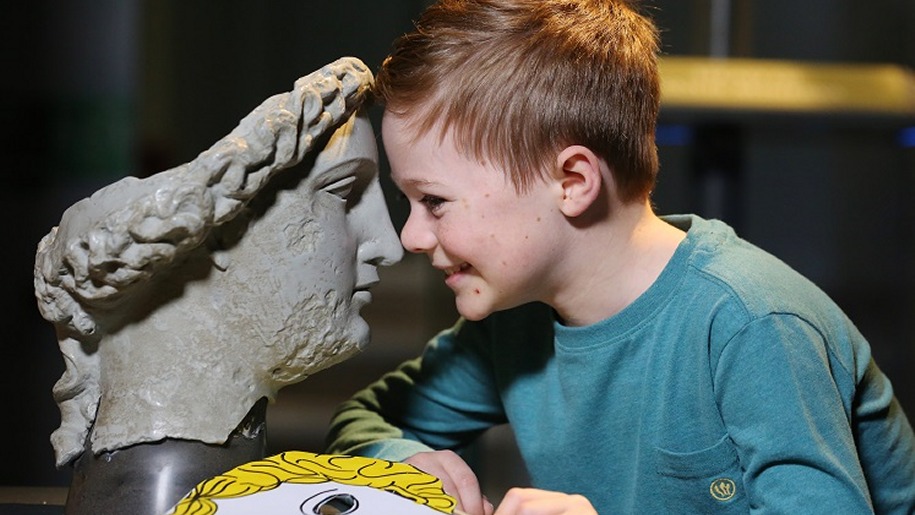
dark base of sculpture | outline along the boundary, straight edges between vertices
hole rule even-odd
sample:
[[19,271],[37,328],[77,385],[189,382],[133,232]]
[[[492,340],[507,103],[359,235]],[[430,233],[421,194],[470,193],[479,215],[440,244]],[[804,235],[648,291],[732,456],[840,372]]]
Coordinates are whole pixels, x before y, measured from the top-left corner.
[[245,419],[223,445],[213,445],[195,441],[168,439],[154,443],[142,444],[96,455],[85,453],[75,461],[72,480],[65,507],[65,515],[88,515],[121,514],[156,515],[164,514],[201,481],[250,461],[264,458],[266,451],[266,399],[262,399],[251,410]]

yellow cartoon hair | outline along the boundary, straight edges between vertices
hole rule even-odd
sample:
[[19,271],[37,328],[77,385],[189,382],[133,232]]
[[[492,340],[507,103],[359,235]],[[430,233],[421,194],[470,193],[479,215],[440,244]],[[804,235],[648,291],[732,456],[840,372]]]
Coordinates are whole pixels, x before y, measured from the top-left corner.
[[284,483],[299,484],[313,484],[332,482],[355,486],[365,486],[393,493],[444,513],[452,513],[456,505],[455,499],[445,493],[440,480],[407,464],[356,456],[316,454],[302,451],[289,451],[261,460],[246,463],[227,472],[201,482],[185,498],[180,501],[170,515],[214,515],[218,509],[213,499],[241,497],[276,488]]

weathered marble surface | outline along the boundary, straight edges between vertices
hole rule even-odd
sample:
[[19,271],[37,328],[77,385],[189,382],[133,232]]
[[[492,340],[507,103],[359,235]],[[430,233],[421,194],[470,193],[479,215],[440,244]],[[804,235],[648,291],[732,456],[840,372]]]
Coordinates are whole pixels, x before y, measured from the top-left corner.
[[351,356],[368,343],[368,328],[358,311],[372,299],[368,289],[378,280],[376,267],[397,262],[403,253],[385,205],[377,175],[377,149],[370,122],[359,110],[372,81],[371,72],[356,58],[344,58],[296,81],[293,91],[270,97],[243,119],[231,133],[190,162],[146,179],[124,178],[68,208],[61,221],[39,244],[35,268],[35,288],[41,314],[55,325],[67,370],[54,389],[63,421],[52,437],[59,467],[72,462],[88,450],[95,456],[168,439],[221,446],[238,434],[239,423],[261,399],[273,400],[279,389]]

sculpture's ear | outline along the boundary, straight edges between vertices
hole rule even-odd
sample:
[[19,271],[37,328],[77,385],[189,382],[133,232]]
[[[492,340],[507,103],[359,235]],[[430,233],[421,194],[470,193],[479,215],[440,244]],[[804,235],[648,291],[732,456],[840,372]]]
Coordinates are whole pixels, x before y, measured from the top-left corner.
[[572,145],[562,150],[557,156],[557,167],[560,173],[559,179],[561,184],[562,194],[559,200],[560,210],[568,217],[576,217],[584,213],[593,204],[600,194],[602,183],[601,163],[596,154],[586,147],[579,145]]
[[242,241],[252,221],[257,215],[250,206],[246,206],[237,213],[235,217],[223,224],[212,228],[207,238],[205,245],[210,254],[214,267],[221,271],[226,271],[231,263],[230,251]]

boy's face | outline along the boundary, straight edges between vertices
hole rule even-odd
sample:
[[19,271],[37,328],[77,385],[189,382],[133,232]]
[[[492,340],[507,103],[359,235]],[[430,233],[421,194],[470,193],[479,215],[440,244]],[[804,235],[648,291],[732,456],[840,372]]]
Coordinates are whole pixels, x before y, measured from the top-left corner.
[[556,198],[562,195],[561,188],[548,181],[536,181],[528,192],[519,195],[504,171],[491,162],[481,162],[460,152],[450,136],[439,140],[437,129],[415,137],[406,119],[387,112],[382,123],[383,142],[392,170],[392,179],[410,202],[410,214],[401,233],[401,242],[408,251],[427,254],[433,266],[446,274],[445,283],[455,292],[458,313],[470,320],[480,320],[495,311],[511,308],[534,300],[549,301],[555,292],[557,270],[565,247],[556,224],[564,223]]

